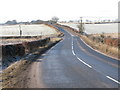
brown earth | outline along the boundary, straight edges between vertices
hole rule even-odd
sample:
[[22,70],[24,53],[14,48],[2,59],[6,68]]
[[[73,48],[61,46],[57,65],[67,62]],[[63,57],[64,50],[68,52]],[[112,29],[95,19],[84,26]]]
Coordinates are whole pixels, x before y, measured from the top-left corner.
[[[14,63],[11,65],[1,73],[0,72],[0,77],[2,77],[2,88],[28,88],[26,87],[31,86],[31,88],[38,87],[38,79],[37,81],[38,72],[36,68],[38,68],[38,61],[35,60],[43,53],[51,47],[61,40],[61,38],[52,38],[48,44],[45,46],[41,47],[40,46],[36,52],[30,53],[32,54],[27,56],[29,57],[23,58],[23,59],[19,61]],[[34,85],[31,84],[31,81],[34,82]]]

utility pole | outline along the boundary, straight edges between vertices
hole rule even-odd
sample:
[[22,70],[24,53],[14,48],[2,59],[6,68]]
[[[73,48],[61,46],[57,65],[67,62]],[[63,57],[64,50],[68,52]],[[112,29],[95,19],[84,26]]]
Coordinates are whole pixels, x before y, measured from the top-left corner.
[[81,30],[83,28],[82,23],[82,17],[80,17],[81,19]]
[[80,17],[80,21],[82,21],[80,23],[81,27],[81,31],[83,31],[83,24],[82,17]]
[[83,34],[84,30],[84,27],[82,17],[80,17],[80,22],[78,26],[77,26],[79,29],[79,33],[82,34]]

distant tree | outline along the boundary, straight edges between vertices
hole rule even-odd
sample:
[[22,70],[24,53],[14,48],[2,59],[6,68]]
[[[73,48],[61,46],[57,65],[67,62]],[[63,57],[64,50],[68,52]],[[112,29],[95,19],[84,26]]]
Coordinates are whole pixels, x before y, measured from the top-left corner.
[[42,24],[44,22],[42,20],[38,20],[37,19],[36,24]]
[[13,24],[17,24],[17,21],[15,20],[12,21]]
[[75,22],[73,20],[69,20],[70,24],[71,23]]
[[11,21],[8,21],[4,24],[11,24]]
[[110,18],[108,21],[109,22],[111,22]]
[[55,16],[51,18],[53,19],[51,21],[55,22],[56,24],[58,22],[59,18]]
[[86,22],[88,22],[90,21],[86,19]]
[[44,21],[40,20],[33,20],[29,23],[34,24],[40,24],[44,23]]
[[11,20],[13,21],[8,21],[4,24],[13,25],[17,24],[17,21],[15,20]]

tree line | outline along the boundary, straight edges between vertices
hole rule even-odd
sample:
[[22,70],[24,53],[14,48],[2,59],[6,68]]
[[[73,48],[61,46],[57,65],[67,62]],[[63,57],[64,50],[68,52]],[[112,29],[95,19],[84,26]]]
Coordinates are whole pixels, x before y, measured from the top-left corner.
[[55,16],[50,19],[52,20],[45,21],[37,19],[39,20],[33,20],[29,22],[30,21],[24,22],[17,22],[17,20],[9,20],[2,25],[10,25],[23,24],[39,24],[48,23],[52,24],[53,23],[57,23],[59,19],[59,18]]

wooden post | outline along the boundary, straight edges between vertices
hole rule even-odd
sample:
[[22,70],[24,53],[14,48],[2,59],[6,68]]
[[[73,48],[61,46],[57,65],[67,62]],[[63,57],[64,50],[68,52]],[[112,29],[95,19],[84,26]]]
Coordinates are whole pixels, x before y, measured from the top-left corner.
[[22,36],[22,32],[20,24],[19,26],[20,34],[20,38]]

